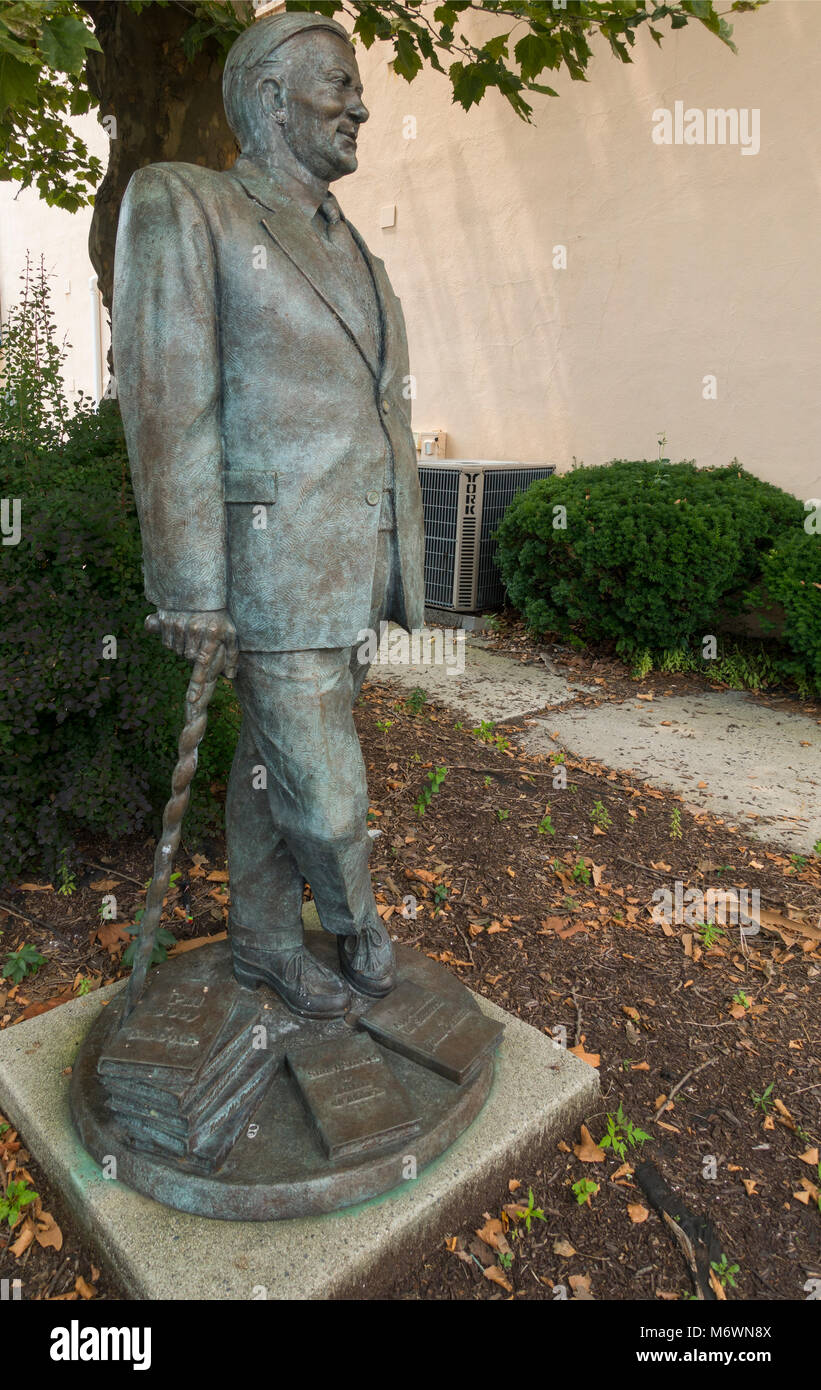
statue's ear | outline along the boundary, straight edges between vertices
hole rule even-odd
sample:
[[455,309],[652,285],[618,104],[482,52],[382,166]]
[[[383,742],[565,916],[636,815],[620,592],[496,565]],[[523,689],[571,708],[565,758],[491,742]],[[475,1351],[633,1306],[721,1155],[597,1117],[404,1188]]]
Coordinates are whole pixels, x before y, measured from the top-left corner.
[[284,95],[284,90],[282,82],[274,76],[265,76],[260,82],[258,88],[258,98],[262,112],[269,121],[274,121],[276,111],[282,107]]

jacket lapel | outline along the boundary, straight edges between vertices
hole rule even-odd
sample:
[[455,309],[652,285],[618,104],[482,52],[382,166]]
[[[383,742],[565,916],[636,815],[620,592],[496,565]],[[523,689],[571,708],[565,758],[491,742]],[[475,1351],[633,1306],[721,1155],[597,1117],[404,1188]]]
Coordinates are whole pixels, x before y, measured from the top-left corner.
[[[300,272],[348,335],[374,377],[379,378],[379,364],[373,361],[354,325],[350,311],[344,307],[337,292],[333,266],[308,218],[294,203],[277,190],[272,180],[254,170],[250,169],[231,170],[231,175],[249,197],[259,205],[264,214],[260,220],[267,234]],[[382,294],[374,273],[381,318],[385,322],[385,308]],[[358,234],[354,234],[359,246],[365,248]],[[365,250],[367,262],[373,275],[373,266]]]

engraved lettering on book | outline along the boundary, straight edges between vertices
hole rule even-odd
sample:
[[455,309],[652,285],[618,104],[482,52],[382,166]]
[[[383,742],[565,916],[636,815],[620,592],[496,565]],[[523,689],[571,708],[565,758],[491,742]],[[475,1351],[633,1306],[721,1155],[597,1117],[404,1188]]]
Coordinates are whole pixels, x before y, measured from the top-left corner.
[[371,1086],[357,1086],[348,1091],[342,1091],[330,1101],[331,1108],[338,1109],[379,1099],[386,1096],[386,1091],[382,1088]]
[[288,1064],[327,1156],[337,1158],[398,1142],[418,1132],[419,1122],[408,1095],[377,1048],[361,1033],[335,1043],[337,1057],[328,1061],[326,1044],[288,1052]]
[[[134,1078],[136,1068],[151,1075],[143,1078],[148,1084],[184,1093],[185,1089],[209,1070],[217,1071],[223,1061],[221,1044],[237,1039],[230,1026],[233,1018],[240,1028],[250,1028],[258,1017],[257,1009],[210,996],[195,980],[189,988],[155,989],[148,994],[125,1029],[117,1035],[99,1061],[98,1070],[102,1077]],[[172,1022],[177,1017],[185,1029],[175,1029]]]
[[211,1055],[205,1059],[201,1070],[192,1080],[189,1076],[180,1084],[157,1083],[151,1074],[135,1073],[133,1063],[120,1068],[108,1067],[103,1079],[107,1092],[123,1109],[126,1104],[133,1108],[155,1108],[161,1113],[176,1115],[199,1108],[206,1097],[229,1076],[235,1064],[248,1050],[251,1033],[261,1016],[258,1007],[243,1005],[235,1008],[218,1036]]
[[500,1041],[504,1029],[472,1007],[456,1004],[446,996],[439,996],[409,981],[403,981],[388,998],[373,1006],[360,1018],[360,1025],[385,1047],[461,1085],[473,1078],[487,1055]]

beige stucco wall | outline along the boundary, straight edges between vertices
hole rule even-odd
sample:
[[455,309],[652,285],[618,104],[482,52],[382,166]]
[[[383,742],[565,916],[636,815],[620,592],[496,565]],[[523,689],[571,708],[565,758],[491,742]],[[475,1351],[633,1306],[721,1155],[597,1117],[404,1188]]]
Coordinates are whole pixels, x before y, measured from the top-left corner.
[[[0,182],[0,317],[5,320],[11,307],[17,302],[22,287],[20,277],[24,269],[27,249],[36,265],[42,253],[49,274],[53,306],[59,339],[70,344],[64,372],[68,390],[93,394],[95,381],[89,279],[95,273],[88,257],[87,242],[92,210],[83,209],[73,214],[46,205],[32,188],[18,193],[18,185]],[[108,139],[93,115],[75,119],[73,126],[105,166],[108,156]],[[103,312],[100,316],[103,363],[108,349],[107,317]],[[107,369],[103,374],[103,385],[107,379]]]
[[[816,0],[777,0],[765,10],[734,17],[738,57],[694,23],[657,48],[647,33],[638,38],[634,65],[622,66],[600,45],[587,84],[551,79],[560,98],[535,97],[535,126],[525,126],[496,93],[468,114],[451,104],[446,78],[424,73],[410,86],[389,70],[384,47],[360,55],[371,119],[360,136],[360,170],[337,188],[343,207],[387,265],[405,309],[417,388],[415,427],[447,429],[449,456],[553,461],[565,469],[575,456],[589,465],[617,457],[656,457],[658,431],[666,431],[668,456],[719,465],[737,455],[748,468],[803,497],[821,495],[821,312],[819,137],[821,129],[821,4]],[[658,146],[651,138],[653,111],[680,100],[688,107],[760,108],[761,153],[743,156],[738,146]],[[380,229],[380,209],[396,203],[396,227]],[[553,270],[552,247],[567,246],[568,269]],[[717,400],[703,400],[703,377],[717,376]],[[416,117],[417,138],[403,139],[403,120]]]
[[[735,17],[738,57],[694,24],[670,37],[661,51],[642,33],[633,66],[623,66],[601,48],[585,85],[556,77],[559,99],[535,97],[535,126],[527,127],[495,93],[468,114],[450,103],[447,79],[426,72],[410,86],[390,72],[386,46],[359,55],[373,117],[362,132],[360,172],[336,186],[344,208],[385,262],[405,306],[416,385],[415,427],[447,430],[449,456],[599,463],[615,456],[656,456],[658,431],[667,432],[667,454],[719,465],[737,455],[748,468],[803,497],[821,496],[821,394],[817,382],[821,357],[821,155],[821,0],[777,0],[759,13]],[[0,183],[0,298],[3,314],[16,293],[26,246],[52,269],[57,321],[73,345],[67,368],[68,384],[91,391],[93,379],[86,243],[90,213],[65,214]],[[651,140],[653,110],[681,101],[688,107],[759,108],[761,153],[745,156],[737,146],[659,146]],[[92,116],[81,127],[93,149],[105,158],[106,137]],[[703,378],[717,376],[717,400],[703,400]],[[568,269],[553,269],[553,247],[567,247]],[[396,226],[381,228],[381,209],[396,204]],[[417,119],[416,139],[404,139],[405,117]]]

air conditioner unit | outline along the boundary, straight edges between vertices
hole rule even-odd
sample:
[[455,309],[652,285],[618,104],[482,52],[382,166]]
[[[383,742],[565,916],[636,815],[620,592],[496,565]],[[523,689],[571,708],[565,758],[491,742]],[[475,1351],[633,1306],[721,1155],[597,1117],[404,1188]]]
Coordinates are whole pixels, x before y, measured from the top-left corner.
[[556,466],[520,462],[453,459],[421,461],[419,471],[423,499],[425,534],[425,589],[427,606],[467,613],[502,607],[505,593],[502,578],[494,562],[496,544],[490,539],[515,494],[526,490],[532,482],[554,474]]

